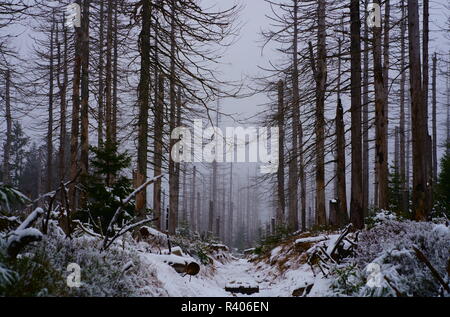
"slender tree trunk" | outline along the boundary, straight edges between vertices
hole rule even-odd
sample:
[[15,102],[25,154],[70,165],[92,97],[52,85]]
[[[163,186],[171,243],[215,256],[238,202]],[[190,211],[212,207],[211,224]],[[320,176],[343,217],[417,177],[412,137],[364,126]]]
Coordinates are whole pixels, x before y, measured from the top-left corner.
[[[423,0],[423,39],[422,46],[423,62],[422,66],[423,68],[422,73],[423,77],[422,92],[424,101],[423,102],[423,112],[424,118],[427,122],[427,129],[428,127],[428,118],[429,84],[429,0]],[[427,140],[427,148],[431,154],[426,157],[426,175],[427,183],[429,184],[427,198],[428,210],[431,210],[433,206],[433,185],[434,181],[433,176],[433,169],[432,138],[429,134],[428,130],[426,130]]]
[[104,1],[100,1],[100,10],[99,15],[100,13],[99,36],[99,60],[98,73],[99,78],[98,101],[98,125],[97,129],[98,139],[98,146],[100,147],[103,143],[104,110],[103,98],[104,96],[104,80],[103,76],[104,70],[104,46],[103,48],[104,42]]
[[[106,130],[106,138],[107,142],[113,142],[112,113],[112,65],[113,25],[112,17],[113,15],[113,0],[108,0],[107,19],[106,51],[105,84],[105,108]],[[141,36],[140,40],[142,45],[143,37],[141,30]],[[146,27],[148,22],[143,22],[143,29],[145,23]],[[147,29],[145,36],[149,36]],[[142,15],[146,14],[143,9]],[[142,61],[141,59],[141,64],[148,61]],[[141,52],[145,49],[141,47]],[[146,44],[149,40],[145,39]],[[147,7],[147,4],[142,7]],[[140,91],[141,87],[138,88]],[[150,79],[145,79],[148,81]]]
[[[179,204],[180,182],[180,163],[176,161],[175,166],[175,187],[174,198],[175,210],[176,218],[177,222],[176,227],[178,226]],[[181,98],[181,90],[182,89],[178,88],[176,110],[176,127],[180,127],[181,125],[181,107],[182,103]]]
[[230,177],[229,192],[229,216],[228,214],[229,220],[229,226],[228,235],[229,239],[228,239],[230,246],[233,242],[233,234],[234,230],[233,225],[234,224],[233,219],[234,215],[233,214],[233,163],[231,163]]
[[197,230],[196,225],[196,214],[195,209],[196,207],[195,203],[196,195],[196,178],[197,170],[195,165],[193,168],[193,177],[191,193],[191,201],[190,216],[190,220],[191,230],[195,232]]
[[[363,62],[364,66],[363,81],[363,89],[362,122],[362,137],[363,141],[362,154],[362,189],[363,195],[362,206],[364,217],[368,217],[369,203],[369,181],[370,179],[369,166],[369,99],[369,28],[367,22],[368,14],[366,11],[364,18],[364,43]],[[365,0],[365,8],[368,4],[368,0]]]
[[[276,215],[277,225],[280,226],[284,223],[285,203],[284,173],[284,115],[284,83],[281,79],[278,83],[278,116],[279,140],[279,145],[278,169],[277,178],[278,198],[278,202],[277,211]],[[231,196],[231,189],[230,194]]]
[[[70,179],[74,179],[78,172],[78,153],[80,121],[80,91],[81,69],[81,60],[82,62],[81,54],[82,32],[81,28],[76,28],[75,39],[74,73],[72,81],[72,120],[71,125],[70,158]],[[69,188],[69,197],[71,201],[72,211],[72,215],[77,209],[76,183],[72,183]],[[81,7],[81,0],[76,1]]]
[[52,190],[53,170],[53,113],[54,103],[53,99],[54,95],[54,42],[55,24],[54,15],[53,17],[50,38],[49,75],[49,92],[48,99],[49,97],[48,112],[48,118],[47,141],[47,160],[46,173],[47,171],[46,180],[46,189],[48,193]]
[[3,173],[3,183],[7,184],[11,184],[10,171],[10,160],[12,137],[12,126],[11,103],[11,89],[10,91],[11,83],[11,72],[9,68],[6,70],[5,83],[5,108],[6,130],[6,140],[4,146],[4,150]]
[[[66,121],[67,103],[66,99],[68,82],[68,45],[67,32],[66,28],[63,28],[63,33],[64,49],[62,67],[61,64],[61,45],[58,39],[58,67],[57,65],[58,73],[58,83],[60,102],[60,126],[59,149],[59,182],[64,182],[66,173],[65,170],[65,153],[67,132]],[[61,82],[60,75],[61,74],[63,78]]]
[[[175,31],[175,9],[176,4],[175,0],[171,0],[171,16],[170,39],[170,88],[169,99],[170,97],[170,134],[175,129],[176,119],[176,92],[175,57],[176,52]],[[175,234],[177,223],[176,196],[176,168],[175,163],[170,157],[169,160],[169,209],[169,234]],[[170,138],[170,146],[169,155],[172,153],[172,149],[176,142]]]
[[287,227],[293,231],[298,231],[298,138],[300,123],[300,110],[299,83],[298,60],[298,0],[294,0],[293,25],[293,52],[292,59],[293,57],[292,78],[292,92],[293,96],[292,107],[292,148],[289,167],[289,210]]
[[[142,27],[139,38],[141,62],[140,69],[140,77],[138,91],[138,104],[139,108],[138,129],[138,150],[137,165],[136,186],[139,186],[145,182],[147,177],[147,162],[148,140],[149,95],[150,83],[150,35],[151,13],[151,5],[150,1],[144,1],[142,7]],[[136,196],[136,209],[139,216],[144,218],[145,214],[147,193],[145,189]],[[109,121],[109,129],[107,123],[107,130],[108,140],[112,137],[111,121]],[[111,2],[109,6],[108,18],[111,22],[112,11],[112,6]],[[109,68],[107,72],[111,74],[111,57],[109,56]],[[108,42],[111,43],[112,39],[111,34],[108,34]],[[111,115],[107,115],[108,120],[112,120]],[[111,49],[111,44],[109,44],[109,50]],[[107,97],[107,108],[108,106],[108,95]],[[110,91],[110,85],[107,91]],[[111,55],[109,51],[107,55]]]
[[408,0],[408,24],[409,36],[410,84],[412,104],[411,109],[412,126],[413,162],[413,208],[416,220],[426,220],[429,213],[427,201],[427,196],[428,192],[427,185],[427,137],[428,125],[424,115],[425,111],[422,82],[422,76],[420,46],[419,13],[418,0]]
[[361,121],[361,43],[360,36],[361,30],[360,5],[358,0],[351,0],[350,4],[351,24],[351,140],[352,148],[351,191],[350,220],[356,228],[362,228],[364,224],[363,195],[362,188],[362,144]]
[[118,28],[117,26],[118,22],[118,18],[117,1],[114,1],[114,17],[113,28],[114,32],[113,39],[112,75],[112,132],[112,138],[113,142],[117,143],[117,132],[118,124],[117,120],[118,112],[118,90],[117,92],[118,86]]
[[406,17],[405,10],[406,10],[404,0],[402,0],[401,3],[402,20],[400,26],[400,46],[401,44],[400,53],[400,65],[401,69],[400,88],[400,125],[399,129],[400,139],[400,170],[399,170],[402,189],[401,211],[407,212],[409,207],[408,196],[408,185],[406,182],[406,163],[405,154],[407,154],[405,143],[406,143],[405,138],[406,138],[405,131],[405,111],[406,71],[405,67],[406,67],[405,55],[406,47],[405,43],[406,25],[405,21]]
[[316,190],[317,210],[316,208],[317,224],[320,226],[326,225],[325,187],[325,154],[324,150],[325,134],[325,121],[324,112],[327,75],[326,54],[326,0],[318,0],[318,26],[317,57],[317,76],[316,80],[317,84],[316,89],[316,120],[315,124],[316,144]]
[[[385,118],[386,126],[385,128],[387,137],[386,138],[386,150],[389,149],[389,139],[388,135],[389,127],[389,96],[388,92],[389,86],[389,81],[390,53],[390,13],[391,11],[390,0],[386,0],[384,3],[385,8],[385,12],[383,29],[383,73],[384,95]],[[386,155],[386,160],[389,161],[388,154],[389,156],[389,151],[387,150]]]
[[[80,139],[81,147],[80,159],[82,174],[81,174],[83,178],[88,175],[89,155],[89,14],[89,9],[90,0],[84,0],[83,3],[82,26],[81,24],[82,32],[82,46],[81,85],[81,135]],[[87,202],[87,198],[85,192],[82,192],[81,197],[81,206],[85,206]]]
[[[163,137],[164,115],[164,77],[162,74],[159,76],[158,87],[159,90],[156,98],[157,102],[156,104],[154,126],[154,138],[155,136],[154,145],[154,177],[161,175],[162,171],[163,145]],[[153,207],[155,218],[161,219],[161,180],[162,179],[158,179],[155,183],[154,187],[153,198]],[[161,220],[158,220],[155,225],[159,231],[161,228]]]
[[432,75],[433,79],[432,86],[432,124],[433,142],[432,146],[433,164],[433,183],[437,183],[438,174],[437,145],[437,101],[436,90],[437,82],[436,84],[437,78],[437,54],[435,53],[433,57],[433,66]]
[[339,206],[337,215],[338,225],[341,228],[348,223],[347,203],[346,184],[346,180],[345,145],[345,127],[343,117],[343,110],[341,102],[341,99],[339,99],[336,114],[336,126],[337,148],[337,168],[338,190],[338,206]]
[[[378,180],[378,207],[384,209],[388,209],[388,175],[387,146],[387,126],[385,86],[385,79],[383,73],[381,46],[381,28],[375,26],[373,33],[373,45],[374,67],[375,93],[375,115],[376,137],[376,164]],[[375,3],[380,4],[379,0],[376,0]]]

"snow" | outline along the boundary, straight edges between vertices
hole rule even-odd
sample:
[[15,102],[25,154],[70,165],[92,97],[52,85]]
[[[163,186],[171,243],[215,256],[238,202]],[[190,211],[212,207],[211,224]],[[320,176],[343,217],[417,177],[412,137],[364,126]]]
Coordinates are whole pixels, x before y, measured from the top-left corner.
[[318,236],[314,237],[310,237],[297,239],[295,242],[295,244],[308,243],[315,243],[327,240],[328,238],[324,236]]

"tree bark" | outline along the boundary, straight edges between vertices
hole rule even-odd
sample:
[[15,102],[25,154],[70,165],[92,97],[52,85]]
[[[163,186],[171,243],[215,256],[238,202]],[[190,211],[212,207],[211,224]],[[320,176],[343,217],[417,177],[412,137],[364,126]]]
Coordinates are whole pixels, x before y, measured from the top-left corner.
[[[155,177],[161,174],[162,170],[163,146],[163,138],[164,116],[164,76],[161,74],[159,77],[158,87],[159,91],[156,97],[156,104],[154,126],[154,175]],[[153,209],[155,218],[160,219],[161,217],[161,179],[158,179],[154,185],[153,200]],[[161,228],[161,219],[155,223],[157,228],[159,231]]]
[[104,114],[104,106],[103,102],[104,96],[104,81],[103,77],[104,69],[104,51],[103,47],[104,43],[104,1],[100,1],[100,9],[99,13],[100,17],[99,32],[99,59],[98,74],[99,78],[98,101],[98,125],[97,129],[98,139],[98,146],[100,147],[103,143],[103,136]]
[[410,73],[411,105],[413,158],[413,209],[416,220],[422,221],[427,219],[429,212],[427,202],[428,191],[427,186],[427,139],[428,123],[424,118],[425,108],[423,95],[420,44],[419,15],[418,0],[408,0],[408,17]]
[[409,208],[408,189],[407,179],[406,174],[406,161],[405,154],[407,154],[406,146],[405,123],[405,110],[406,72],[405,65],[406,67],[405,52],[406,48],[405,44],[406,28],[406,24],[405,20],[406,18],[405,9],[406,11],[404,0],[402,0],[401,3],[402,20],[400,26],[400,46],[400,67],[402,71],[400,81],[400,125],[399,129],[400,145],[400,170],[399,170],[402,189],[401,211],[407,212]]
[[193,168],[193,179],[191,191],[191,199],[190,218],[190,222],[191,230],[195,232],[197,230],[196,225],[196,220],[195,216],[196,216],[195,212],[196,204],[195,206],[196,192],[196,176],[197,172],[196,167],[195,165]]
[[10,160],[12,137],[12,126],[11,103],[11,89],[10,91],[11,83],[11,72],[9,68],[6,70],[5,83],[5,108],[6,130],[6,140],[4,146],[3,174],[3,184],[11,184],[10,171]]
[[[175,0],[171,0],[170,45],[170,83],[169,87],[170,91],[169,95],[170,101],[170,134],[175,129],[176,121],[176,92],[175,57],[176,53],[175,30],[175,18],[176,4]],[[169,234],[175,234],[177,223],[176,196],[176,171],[175,162],[169,157]],[[169,155],[171,155],[173,146],[175,145],[175,140],[170,139],[170,146]]]
[[352,160],[351,175],[351,190],[350,219],[354,226],[359,229],[364,226],[363,193],[362,190],[362,155],[361,112],[361,45],[360,34],[361,30],[360,7],[358,0],[350,0],[351,30],[351,136],[352,152],[351,156]]
[[[89,8],[90,0],[83,0],[82,26],[81,24],[82,32],[82,53],[81,78],[81,135],[80,139],[81,151],[80,155],[81,171],[81,178],[88,176],[89,154]],[[86,205],[87,199],[85,192],[82,192],[80,201],[83,208]]]
[[[362,194],[363,192],[362,206],[364,217],[368,217],[369,201],[369,182],[370,178],[369,167],[370,163],[369,162],[369,38],[369,27],[367,23],[368,13],[364,14],[364,36],[363,63],[364,67],[363,80],[363,89],[362,122],[362,140],[363,144],[362,149]],[[365,8],[368,4],[368,0],[365,0]]]
[[433,169],[433,183],[436,183],[438,178],[438,170],[437,147],[437,94],[436,90],[437,82],[437,54],[435,53],[433,57],[433,66],[432,75],[433,79],[432,86],[432,130],[433,138],[432,151],[433,165],[432,163]]
[[292,74],[292,92],[293,96],[292,107],[292,148],[289,167],[289,208],[287,228],[293,231],[298,231],[298,136],[299,132],[298,131],[300,124],[300,116],[299,83],[298,60],[298,9],[298,0],[294,0],[293,25],[294,30],[293,31]]
[[[146,182],[147,174],[147,162],[148,140],[148,125],[149,109],[150,69],[150,34],[151,12],[151,5],[150,1],[144,1],[142,4],[142,27],[139,38],[141,62],[140,69],[140,77],[138,91],[138,104],[139,108],[138,129],[138,136],[137,179],[136,186],[139,186]],[[136,196],[136,210],[139,216],[140,217],[144,217],[146,206],[146,188]],[[111,139],[112,131],[110,121],[108,134]],[[109,61],[109,69],[108,73],[111,73],[111,61]],[[109,12],[108,11],[108,20],[113,13]],[[111,42],[111,35],[108,35],[108,42]],[[108,120],[112,120],[110,114]],[[108,130],[108,123],[107,125],[107,132]]]
[[[276,215],[277,225],[280,226],[284,223],[285,203],[284,173],[284,109],[284,83],[281,79],[278,83],[278,107],[277,122],[279,130],[279,148],[278,167],[277,178],[278,200],[277,212]],[[230,194],[231,196],[231,189]]]
[[[387,125],[385,79],[383,72],[381,48],[381,28],[375,26],[373,33],[373,48],[375,92],[375,115],[376,137],[376,165],[378,180],[378,207],[382,209],[388,209],[388,181],[387,140]],[[376,0],[374,3],[380,4],[380,0]]]
[[[81,28],[76,28],[75,39],[74,73],[72,81],[72,120],[71,125],[70,158],[70,179],[75,179],[78,173],[78,152],[80,124],[80,91],[81,69],[81,50],[82,32]],[[77,206],[76,183],[72,183],[69,188],[69,198],[71,201],[71,205],[73,209],[72,213],[77,210]],[[77,4],[81,6],[81,0],[77,0]]]
[[343,110],[341,102],[339,98],[336,113],[336,127],[337,149],[337,182],[338,202],[337,221],[337,225],[341,228],[348,223],[347,203],[346,186],[346,180],[345,145],[345,129],[343,117]]
[[53,168],[53,113],[54,103],[53,99],[54,95],[54,41],[55,25],[54,14],[52,24],[50,35],[49,73],[49,77],[48,114],[47,140],[47,148],[46,185],[46,189],[48,193],[52,190]]
[[325,192],[325,166],[324,162],[325,158],[324,148],[325,136],[325,119],[324,115],[325,97],[327,77],[326,52],[326,23],[325,19],[326,13],[326,0],[318,0],[318,29],[317,52],[316,105],[316,120],[315,124],[316,144],[316,200],[317,210],[316,208],[317,225],[322,226],[327,224],[326,217]]

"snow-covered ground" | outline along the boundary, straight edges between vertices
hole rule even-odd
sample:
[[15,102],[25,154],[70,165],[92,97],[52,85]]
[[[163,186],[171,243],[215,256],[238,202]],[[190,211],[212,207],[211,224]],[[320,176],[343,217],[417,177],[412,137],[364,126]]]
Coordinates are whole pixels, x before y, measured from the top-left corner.
[[[277,297],[291,297],[293,291],[314,283],[310,296],[322,296],[328,287],[327,280],[320,281],[321,275],[314,277],[313,273],[308,265],[304,264],[295,269],[288,270],[281,274],[276,268],[268,264],[264,263],[255,264],[246,259],[231,258],[233,259],[225,263],[216,262],[214,269],[203,266],[198,276],[179,275],[171,267],[161,262],[157,255],[148,254],[143,256],[148,264],[155,268],[157,276],[161,283],[162,288],[167,292],[166,296],[189,297]],[[249,295],[227,292],[225,287],[237,287],[241,286],[248,287],[259,287],[259,292]]]

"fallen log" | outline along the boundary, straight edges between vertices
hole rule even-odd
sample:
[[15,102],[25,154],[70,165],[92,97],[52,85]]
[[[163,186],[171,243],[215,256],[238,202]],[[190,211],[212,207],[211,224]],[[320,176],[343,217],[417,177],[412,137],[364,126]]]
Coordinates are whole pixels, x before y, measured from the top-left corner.
[[164,264],[165,263],[172,267],[177,273],[190,275],[194,276],[198,274],[200,270],[200,265],[194,261],[188,258],[175,255],[159,255],[161,256],[157,256],[162,259]]
[[252,285],[249,283],[235,282],[233,281],[225,286],[225,291],[233,293],[245,294],[246,295],[251,295],[259,292],[259,286],[257,285]]
[[307,296],[310,292],[314,284],[310,284],[300,288],[294,290],[292,294],[293,297],[303,297]]

